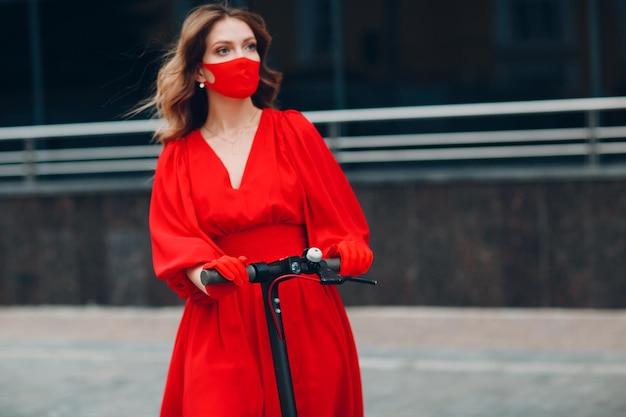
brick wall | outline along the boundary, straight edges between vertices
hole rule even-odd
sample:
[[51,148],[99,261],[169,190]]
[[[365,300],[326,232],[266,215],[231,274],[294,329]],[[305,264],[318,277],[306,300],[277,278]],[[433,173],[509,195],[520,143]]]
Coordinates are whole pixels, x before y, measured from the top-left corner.
[[[375,260],[369,276],[381,281],[377,287],[347,284],[340,288],[347,304],[402,304],[407,305],[565,307],[626,308],[626,181],[548,182],[458,183],[436,184],[415,183],[378,185],[355,184],[355,189],[370,222]],[[37,197],[3,197],[0,202],[0,304],[78,304],[93,303],[109,305],[168,305],[180,303],[177,297],[153,275],[147,221],[149,192],[130,192]]]

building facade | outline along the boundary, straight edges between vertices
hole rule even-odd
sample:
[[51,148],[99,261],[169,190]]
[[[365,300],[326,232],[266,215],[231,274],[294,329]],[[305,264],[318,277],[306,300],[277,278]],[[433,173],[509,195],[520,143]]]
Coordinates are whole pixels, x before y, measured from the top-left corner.
[[[620,0],[450,0],[436,1],[394,0],[238,0],[230,3],[247,7],[264,15],[274,39],[270,63],[286,75],[279,100],[282,106],[307,110],[567,98],[626,95],[626,4]],[[0,31],[4,45],[3,64],[0,68],[0,126],[117,120],[149,93],[163,49],[173,40],[186,12],[202,2],[166,0],[111,0],[105,4],[66,0],[0,0]]]

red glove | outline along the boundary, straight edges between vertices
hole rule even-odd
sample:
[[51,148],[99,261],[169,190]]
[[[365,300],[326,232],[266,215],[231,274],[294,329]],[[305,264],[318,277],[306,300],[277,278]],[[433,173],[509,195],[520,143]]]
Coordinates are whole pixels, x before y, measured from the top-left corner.
[[352,241],[343,241],[336,245],[332,245],[327,254],[328,257],[335,257],[339,256],[341,259],[339,274],[343,276],[356,276],[361,275],[367,272],[371,265],[373,260],[373,254],[370,248],[366,245],[360,242]]
[[213,284],[205,286],[206,289],[209,296],[215,299],[219,299],[233,292],[245,282],[248,282],[249,278],[245,262],[248,260],[244,257],[234,257],[223,255],[223,256],[208,263],[203,266],[203,269],[216,269],[223,277],[232,282],[221,284]]

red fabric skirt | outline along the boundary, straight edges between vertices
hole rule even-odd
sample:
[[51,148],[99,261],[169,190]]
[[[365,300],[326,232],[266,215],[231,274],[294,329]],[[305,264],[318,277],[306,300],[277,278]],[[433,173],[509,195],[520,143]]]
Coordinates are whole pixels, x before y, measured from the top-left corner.
[[[260,285],[247,283],[232,294],[212,303],[188,301],[185,306],[174,347],[161,410],[161,417],[277,417],[281,415]],[[363,417],[362,391],[357,354],[352,333],[344,307],[336,288],[301,279],[293,279],[280,284],[280,294],[288,353],[299,417]],[[306,237],[303,227],[279,225],[261,227],[214,239],[224,252],[232,256],[245,256],[252,262],[269,262],[286,256],[300,255],[306,246]]]

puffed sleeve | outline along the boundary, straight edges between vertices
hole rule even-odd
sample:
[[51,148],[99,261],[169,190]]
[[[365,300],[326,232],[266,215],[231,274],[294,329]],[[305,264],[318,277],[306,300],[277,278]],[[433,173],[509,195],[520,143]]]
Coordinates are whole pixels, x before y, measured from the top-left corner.
[[369,227],[359,202],[343,171],[314,125],[303,116],[299,111],[288,110],[283,113],[285,126],[284,132],[291,157],[298,172],[307,195],[307,202],[305,210],[305,215],[309,245],[318,247],[326,254],[332,245],[344,240],[352,240],[369,244]]
[[219,248],[200,228],[197,220],[196,209],[192,201],[189,178],[190,174],[186,150],[186,142],[182,139],[169,142],[164,148],[157,162],[150,203],[149,222],[154,270],[157,278],[164,280],[181,298],[186,299],[192,296],[209,298],[186,277],[186,270],[191,267],[214,260],[223,254]]

